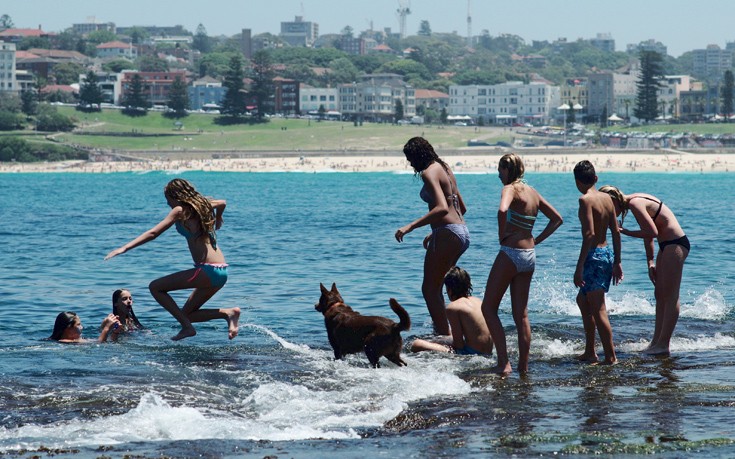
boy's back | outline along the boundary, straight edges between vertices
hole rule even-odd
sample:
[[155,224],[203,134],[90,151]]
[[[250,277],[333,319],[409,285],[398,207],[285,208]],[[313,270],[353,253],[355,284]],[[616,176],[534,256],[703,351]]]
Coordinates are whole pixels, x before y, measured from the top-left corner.
[[461,335],[453,338],[455,348],[457,348],[457,342],[460,337],[465,344],[465,348],[468,352],[475,351],[475,353],[492,354],[493,343],[485,320],[481,310],[482,299],[472,296],[459,298],[451,302],[447,306],[447,314],[453,334],[455,330]]
[[616,226],[615,218],[616,218],[614,205],[610,196],[595,189],[591,188],[579,198],[579,218],[583,228],[588,230],[592,230],[592,247],[601,247],[606,245],[607,228]]

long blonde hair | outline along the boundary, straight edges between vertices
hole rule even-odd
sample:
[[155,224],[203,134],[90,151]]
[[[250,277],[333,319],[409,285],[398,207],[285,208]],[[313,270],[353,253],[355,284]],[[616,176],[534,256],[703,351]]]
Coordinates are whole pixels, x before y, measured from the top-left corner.
[[212,241],[213,245],[216,245],[214,211],[209,200],[196,190],[192,184],[185,179],[177,178],[170,181],[165,187],[164,192],[166,197],[179,202],[182,206],[183,210],[183,220],[188,220],[194,216],[199,223],[202,236],[207,233]]
[[629,209],[628,204],[625,199],[624,195],[620,189],[614,186],[610,185],[604,185],[599,188],[599,191],[610,195],[613,200],[618,202],[621,210],[621,223],[623,222],[627,213]]

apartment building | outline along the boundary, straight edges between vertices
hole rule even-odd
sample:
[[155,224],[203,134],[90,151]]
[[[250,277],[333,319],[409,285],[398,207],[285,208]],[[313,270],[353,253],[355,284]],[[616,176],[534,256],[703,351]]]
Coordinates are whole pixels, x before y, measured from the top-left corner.
[[[100,88],[103,96],[103,103],[108,103],[118,105],[122,96],[123,87],[122,86],[122,74],[111,72],[95,72],[98,82],[97,86]],[[79,80],[80,87],[86,80],[86,74],[81,74]]]
[[598,121],[602,115],[610,116],[614,114],[622,115],[630,113],[635,104],[635,100],[637,92],[637,81],[641,72],[637,62],[624,69],[617,71],[605,71],[588,74],[588,102],[587,109],[588,121]]
[[120,58],[131,60],[131,61],[137,59],[138,55],[138,48],[130,43],[126,43],[119,41],[113,41],[100,44],[96,46],[97,57],[105,59]]
[[733,64],[733,50],[721,49],[717,44],[710,44],[704,49],[693,50],[692,55],[692,73],[695,77],[704,78],[710,78],[719,79],[726,70],[732,70]]
[[401,75],[393,74],[371,74],[362,76],[358,82],[339,85],[339,102],[343,115],[359,120],[383,122],[394,122],[396,103],[397,98],[402,101],[404,118],[409,118],[415,115],[415,90],[409,85],[404,82]]
[[181,77],[185,83],[187,80],[185,71],[157,72],[140,72],[128,70],[124,70],[121,75],[122,94],[129,92],[133,75],[137,73],[143,79],[144,85],[144,89],[149,101],[153,105],[164,105],[168,104],[170,88],[177,76]]
[[219,109],[222,100],[226,92],[226,88],[223,87],[222,82],[209,76],[193,81],[188,88],[188,92],[190,109],[195,110],[206,109]]
[[15,91],[19,88],[16,87],[16,45],[13,43],[9,43],[0,41],[0,91]]
[[317,113],[322,105],[326,111],[340,112],[339,97],[339,88],[317,88],[302,84],[300,90],[300,110],[302,114]]
[[475,120],[481,117],[487,121],[500,124],[521,123],[549,123],[555,114],[555,110],[560,104],[560,88],[545,81],[533,81],[529,83],[515,81],[494,85],[452,85],[449,89],[449,103],[448,114],[452,116],[469,116]]
[[294,115],[299,113],[299,96],[300,84],[295,80],[278,77],[273,78],[274,90],[274,113],[277,113],[287,115]]

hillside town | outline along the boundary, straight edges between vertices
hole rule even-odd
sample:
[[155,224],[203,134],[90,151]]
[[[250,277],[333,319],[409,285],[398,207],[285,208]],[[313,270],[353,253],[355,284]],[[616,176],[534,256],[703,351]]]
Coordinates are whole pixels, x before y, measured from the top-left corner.
[[[187,111],[220,113],[227,90],[228,59],[236,55],[242,58],[245,69],[242,80],[246,113],[257,112],[288,117],[311,116],[352,121],[408,123],[441,122],[458,124],[523,126],[560,125],[569,122],[636,122],[635,109],[641,70],[638,56],[641,51],[654,51],[662,56],[665,74],[658,76],[657,103],[658,121],[687,123],[717,120],[733,114],[723,113],[722,91],[724,73],[732,70],[735,42],[692,50],[677,58],[668,55],[666,46],[654,39],[626,45],[625,51],[618,51],[614,37],[601,32],[597,37],[527,43],[520,37],[509,35],[492,36],[486,29],[479,35],[434,32],[426,20],[414,36],[405,31],[405,17],[400,31],[369,28],[358,33],[348,26],[338,33],[320,34],[319,24],[300,16],[281,22],[280,32],[254,35],[249,27],[232,37],[210,37],[201,23],[194,33],[181,26],[118,25],[90,18],[59,32],[16,26],[6,14],[0,20],[0,92],[38,91],[51,103],[80,103],[80,92],[91,72],[102,95],[101,107],[124,106],[137,78],[147,109],[166,111],[176,79],[186,83]],[[264,103],[253,89],[253,59],[258,53],[267,52],[270,81]]]

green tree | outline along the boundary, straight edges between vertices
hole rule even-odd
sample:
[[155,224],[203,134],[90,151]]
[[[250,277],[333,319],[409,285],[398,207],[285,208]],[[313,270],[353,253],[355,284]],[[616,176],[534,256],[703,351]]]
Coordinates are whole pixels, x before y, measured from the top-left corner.
[[136,62],[136,65],[139,71],[144,72],[165,72],[169,71],[169,66],[167,61],[156,56],[150,55],[145,55],[139,57]]
[[84,66],[73,62],[64,62],[56,65],[53,69],[53,76],[56,84],[63,85],[71,85],[79,82],[80,76],[84,74],[86,70]]
[[95,47],[100,44],[114,41],[118,40],[117,35],[111,31],[107,30],[98,30],[89,33],[86,37],[86,42],[90,45]]
[[74,119],[58,112],[57,108],[46,104],[41,104],[38,111],[37,122],[36,126],[38,131],[51,132],[68,132],[74,129],[75,125]]
[[14,24],[10,16],[6,14],[3,14],[0,18],[0,31],[3,30],[10,29],[14,28]]
[[80,87],[79,96],[79,102],[77,109],[84,111],[100,111],[100,105],[104,99],[103,94],[98,84],[99,80],[94,71],[89,71],[86,75]]
[[8,131],[22,129],[23,127],[23,116],[19,114],[5,111],[0,111],[0,131]]
[[256,103],[258,112],[258,118],[262,119],[265,114],[273,111],[272,102],[274,95],[273,79],[275,75],[273,69],[272,62],[269,55],[266,51],[262,50],[254,54],[251,64],[251,78],[253,81],[251,91],[253,97]]
[[340,35],[350,38],[353,38],[354,34],[354,30],[351,26],[347,25],[341,30]]
[[131,70],[136,68],[136,64],[127,59],[119,58],[102,64],[102,69],[108,72],[119,73],[125,70]]
[[51,49],[51,43],[49,39],[45,37],[25,37],[18,43],[17,48],[20,50],[26,50],[34,48],[47,49]]
[[0,91],[0,112],[7,112],[16,114],[21,112],[22,104],[19,96],[17,93],[9,91]]
[[230,60],[230,64],[223,85],[226,89],[221,105],[221,113],[231,119],[238,119],[247,112],[246,103],[246,93],[244,89],[244,79],[245,75],[241,56],[233,56]]
[[37,95],[34,90],[29,89],[21,91],[21,95],[22,111],[28,117],[36,115],[38,110],[38,104]]
[[725,117],[726,122],[730,122],[730,116],[733,115],[734,109],[735,85],[735,81],[732,70],[727,70],[724,74],[721,92],[722,104],[721,102],[722,112]]
[[442,107],[439,118],[442,124],[446,124],[447,123],[448,115],[446,108],[447,107]]
[[227,74],[230,67],[231,59],[236,56],[240,56],[242,53],[223,53],[213,52],[202,56],[199,62],[199,70],[198,72],[200,77],[209,76],[215,78],[220,78]]
[[133,26],[135,27],[130,28],[128,34],[130,36],[132,43],[137,45],[140,44],[148,38],[149,34],[147,30],[137,26]]
[[638,118],[647,122],[655,120],[658,115],[658,104],[657,95],[658,91],[661,86],[660,79],[663,75],[662,62],[662,58],[659,53],[652,51],[643,51],[639,54],[641,69],[640,76],[636,84],[637,88],[636,103],[634,110],[634,115]]
[[319,108],[318,109],[318,120],[320,121],[324,119],[326,114],[326,110],[323,104],[320,104]]
[[394,112],[395,122],[397,122],[403,119],[404,117],[404,107],[402,102],[400,98],[396,98],[394,101]]
[[432,30],[430,24],[428,20],[421,20],[420,25],[418,32],[418,35],[428,37],[432,35]]
[[175,118],[181,118],[188,115],[187,111],[189,108],[189,104],[188,89],[186,83],[181,76],[176,76],[176,77],[169,90],[169,99],[167,104],[170,111],[168,115]]
[[192,41],[192,48],[199,51],[203,54],[210,52],[212,48],[212,44],[210,38],[207,34],[206,28],[200,23],[198,25]]
[[359,71],[349,58],[337,58],[329,64],[330,72],[328,75],[329,82],[333,84],[350,83],[356,81]]
[[132,116],[143,116],[147,114],[147,110],[151,105],[146,92],[143,78],[136,72],[131,78],[129,86],[123,95],[121,103],[124,107],[122,111],[125,115]]

